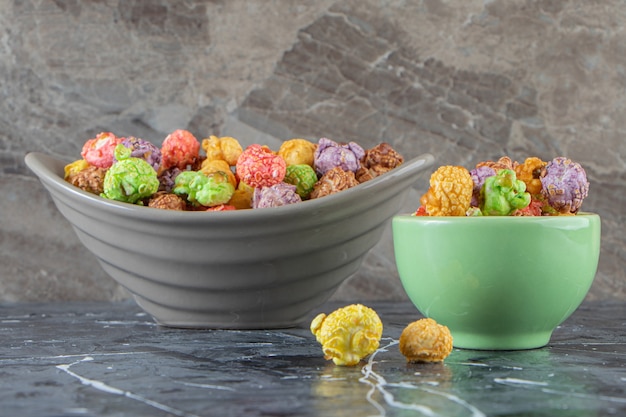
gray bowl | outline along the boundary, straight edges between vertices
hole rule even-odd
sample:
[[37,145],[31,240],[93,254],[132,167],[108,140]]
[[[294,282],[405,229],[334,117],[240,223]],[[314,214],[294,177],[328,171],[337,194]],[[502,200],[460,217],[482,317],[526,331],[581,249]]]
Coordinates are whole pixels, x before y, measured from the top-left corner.
[[138,304],[161,325],[178,327],[259,329],[290,327],[302,322],[311,311],[326,301],[344,281],[358,270],[364,257],[380,238],[389,219],[399,211],[407,194],[418,174],[433,163],[433,155],[424,154],[379,177],[337,194],[292,205],[273,208],[217,212],[179,212],[155,209],[108,200],[81,190],[63,180],[65,162],[42,153],[29,153],[24,160],[49,192],[59,211],[70,222],[82,243],[95,255],[106,272],[132,294]]

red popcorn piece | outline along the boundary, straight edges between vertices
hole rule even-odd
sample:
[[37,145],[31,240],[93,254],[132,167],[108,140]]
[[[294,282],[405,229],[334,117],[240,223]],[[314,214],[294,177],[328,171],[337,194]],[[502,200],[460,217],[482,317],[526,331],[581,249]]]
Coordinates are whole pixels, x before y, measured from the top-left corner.
[[418,209],[412,214],[415,216],[428,216],[425,206],[422,205],[418,207]]
[[200,142],[188,131],[180,129],[173,132],[165,138],[161,147],[162,161],[162,169],[166,170],[173,167],[176,167],[182,170],[186,169],[188,165],[194,165],[199,158]]
[[236,166],[236,173],[240,180],[254,188],[267,187],[277,184],[283,181],[286,173],[286,164],[283,158],[271,152],[269,148],[254,144],[247,147],[238,158]]
[[107,169],[114,163],[115,159],[114,154],[116,146],[122,142],[123,138],[119,138],[110,132],[102,132],[96,136],[96,137],[85,142],[80,155],[91,165],[101,168]]

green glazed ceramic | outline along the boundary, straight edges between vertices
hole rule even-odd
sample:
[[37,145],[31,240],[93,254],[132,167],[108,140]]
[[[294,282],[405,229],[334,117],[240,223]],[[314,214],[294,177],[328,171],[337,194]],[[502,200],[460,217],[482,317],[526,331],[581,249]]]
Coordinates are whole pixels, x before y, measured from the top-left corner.
[[554,329],[572,314],[584,299],[596,274],[600,249],[601,221],[597,214],[585,213],[574,216],[542,217],[420,217],[408,215],[395,216],[392,223],[395,255],[400,279],[410,299],[421,313],[449,327],[456,347],[469,349],[510,350],[538,348],[547,345]]

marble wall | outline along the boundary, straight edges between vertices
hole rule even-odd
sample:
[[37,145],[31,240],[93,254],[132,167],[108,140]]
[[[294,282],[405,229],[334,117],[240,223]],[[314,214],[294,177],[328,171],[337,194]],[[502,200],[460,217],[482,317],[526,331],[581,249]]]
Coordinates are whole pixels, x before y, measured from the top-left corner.
[[[235,136],[244,143],[276,144],[293,137],[354,140],[368,147],[385,139],[408,158],[428,151],[436,156],[438,165],[457,164],[471,168],[476,162],[506,155],[519,160],[532,155],[547,159],[563,154],[583,164],[592,185],[583,209],[601,214],[604,223],[599,271],[589,296],[596,299],[626,299],[626,240],[624,231],[626,198],[626,117],[626,6],[618,0],[376,0],[256,1],[232,0],[197,1],[45,0],[0,0],[0,301],[77,300],[120,300],[128,295],[105,274],[81,244],[23,161],[26,152],[41,151],[70,160],[77,158],[83,142],[101,131],[143,137],[158,144],[172,130],[185,127],[201,138],[211,134]],[[350,300],[404,300],[394,263],[389,229],[356,275],[341,287],[334,298]],[[417,178],[405,210],[413,210],[427,186],[427,175]]]

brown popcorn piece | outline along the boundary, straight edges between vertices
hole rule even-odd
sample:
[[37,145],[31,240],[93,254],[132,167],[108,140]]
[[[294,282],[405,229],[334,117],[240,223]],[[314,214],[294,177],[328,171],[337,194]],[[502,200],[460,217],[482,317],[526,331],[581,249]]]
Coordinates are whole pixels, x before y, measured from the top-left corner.
[[186,203],[182,198],[175,194],[164,192],[158,192],[153,195],[149,201],[148,205],[149,207],[167,210],[171,210],[184,211],[186,207]]
[[332,194],[345,190],[359,184],[355,176],[355,173],[351,171],[345,171],[340,168],[342,167],[334,167],[325,173],[315,185],[313,190],[310,195],[311,199],[323,197]]
[[448,327],[439,324],[434,320],[430,318],[424,318],[411,323],[402,331],[399,341],[399,350],[406,358],[408,362],[441,362],[452,352],[453,346],[453,339]]
[[509,169],[515,171],[518,164],[517,162],[511,160],[511,158],[507,156],[503,156],[497,161],[487,161],[481,162],[476,165],[476,169],[482,166],[487,166],[493,168],[496,172],[503,169]]
[[387,143],[383,142],[370,149],[366,150],[365,155],[361,161],[361,166],[356,172],[356,178],[361,183],[370,180],[399,166],[404,162],[404,158]]
[[103,183],[104,185],[104,179],[107,169],[101,168],[91,165],[78,172],[69,173],[66,180],[73,185],[85,191],[99,195],[104,191]]

